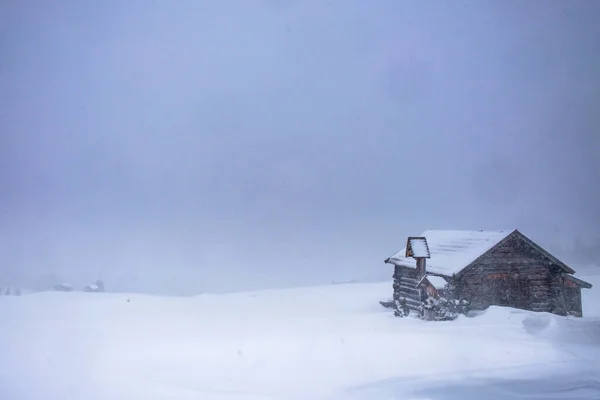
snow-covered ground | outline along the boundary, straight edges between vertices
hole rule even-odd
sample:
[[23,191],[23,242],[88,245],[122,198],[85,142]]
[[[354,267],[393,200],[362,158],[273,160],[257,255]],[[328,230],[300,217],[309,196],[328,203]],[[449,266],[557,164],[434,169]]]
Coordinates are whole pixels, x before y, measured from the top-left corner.
[[344,284],[319,287],[178,298],[138,295],[48,292],[16,297],[0,296],[0,400],[49,400],[256,399],[423,399],[600,398],[600,276],[587,276],[595,288],[584,292],[585,317],[578,319],[493,307],[474,318],[463,317],[453,322],[426,322],[409,318],[395,318],[377,303],[390,295],[391,283]]

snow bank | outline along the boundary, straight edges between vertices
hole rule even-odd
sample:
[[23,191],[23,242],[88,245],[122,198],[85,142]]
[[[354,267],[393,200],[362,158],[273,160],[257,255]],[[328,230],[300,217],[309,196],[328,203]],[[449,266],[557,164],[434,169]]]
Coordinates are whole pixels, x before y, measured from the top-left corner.
[[342,285],[182,298],[96,293],[40,293],[26,296],[0,298],[0,310],[5,328],[0,331],[0,351],[4,361],[0,367],[0,399],[6,399],[71,399],[203,399],[328,398],[359,395],[364,387],[389,387],[384,382],[403,383],[403,388],[434,381],[458,381],[474,378],[505,378],[549,373],[570,363],[585,361],[594,356],[598,343],[581,337],[578,345],[588,348],[587,354],[559,342],[574,332],[595,332],[594,319],[569,319],[495,307],[474,318],[462,317],[452,322],[428,322],[407,318],[395,318],[378,304],[379,300],[387,298],[391,289],[390,283]]

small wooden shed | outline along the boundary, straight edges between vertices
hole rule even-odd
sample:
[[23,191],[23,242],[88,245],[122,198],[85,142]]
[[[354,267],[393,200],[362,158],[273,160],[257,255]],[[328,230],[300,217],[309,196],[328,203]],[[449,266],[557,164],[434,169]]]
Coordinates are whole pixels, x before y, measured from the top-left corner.
[[486,231],[440,230],[429,230],[417,237],[409,237],[405,248],[386,259],[385,263],[394,265],[393,284],[394,300],[406,299],[407,305],[417,311],[426,296],[439,296],[446,282],[452,281],[458,296],[469,301],[472,309],[484,309],[492,305],[504,306],[536,311],[543,311],[563,315],[583,316],[581,293],[582,288],[591,289],[592,285],[574,276],[574,270],[517,230]]

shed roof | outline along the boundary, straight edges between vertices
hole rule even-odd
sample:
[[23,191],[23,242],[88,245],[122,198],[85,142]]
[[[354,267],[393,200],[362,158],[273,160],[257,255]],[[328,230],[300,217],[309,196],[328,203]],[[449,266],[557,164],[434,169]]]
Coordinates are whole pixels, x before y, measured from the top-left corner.
[[584,288],[592,288],[592,284],[589,283],[581,279],[575,277],[571,275],[563,273],[562,275],[564,278],[573,282]]
[[[459,272],[515,231],[513,230],[485,231],[481,230],[426,230],[421,236],[427,238],[427,242],[431,258],[427,262],[427,271],[447,276],[451,276]],[[385,261],[388,263],[412,268],[416,267],[415,259],[406,256],[406,248],[391,256]]]
[[447,284],[447,282],[443,277],[434,275],[427,274],[418,282],[417,287],[421,285],[421,283],[425,280],[429,281],[429,282],[435,289],[439,290],[444,289],[444,288]]

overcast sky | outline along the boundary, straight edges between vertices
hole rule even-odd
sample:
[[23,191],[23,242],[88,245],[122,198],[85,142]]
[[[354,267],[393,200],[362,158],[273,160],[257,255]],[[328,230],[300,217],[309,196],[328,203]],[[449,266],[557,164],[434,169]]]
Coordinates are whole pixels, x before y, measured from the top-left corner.
[[62,2],[6,0],[0,2],[0,280],[26,283],[49,272],[80,285],[100,277],[112,289],[178,293],[324,283],[332,280],[389,278],[392,272],[382,260],[404,246],[406,236],[429,228],[490,229],[517,228],[551,250],[571,246],[576,235],[591,243],[600,240],[600,1],[472,1],[324,0],[104,1],[66,0]]

